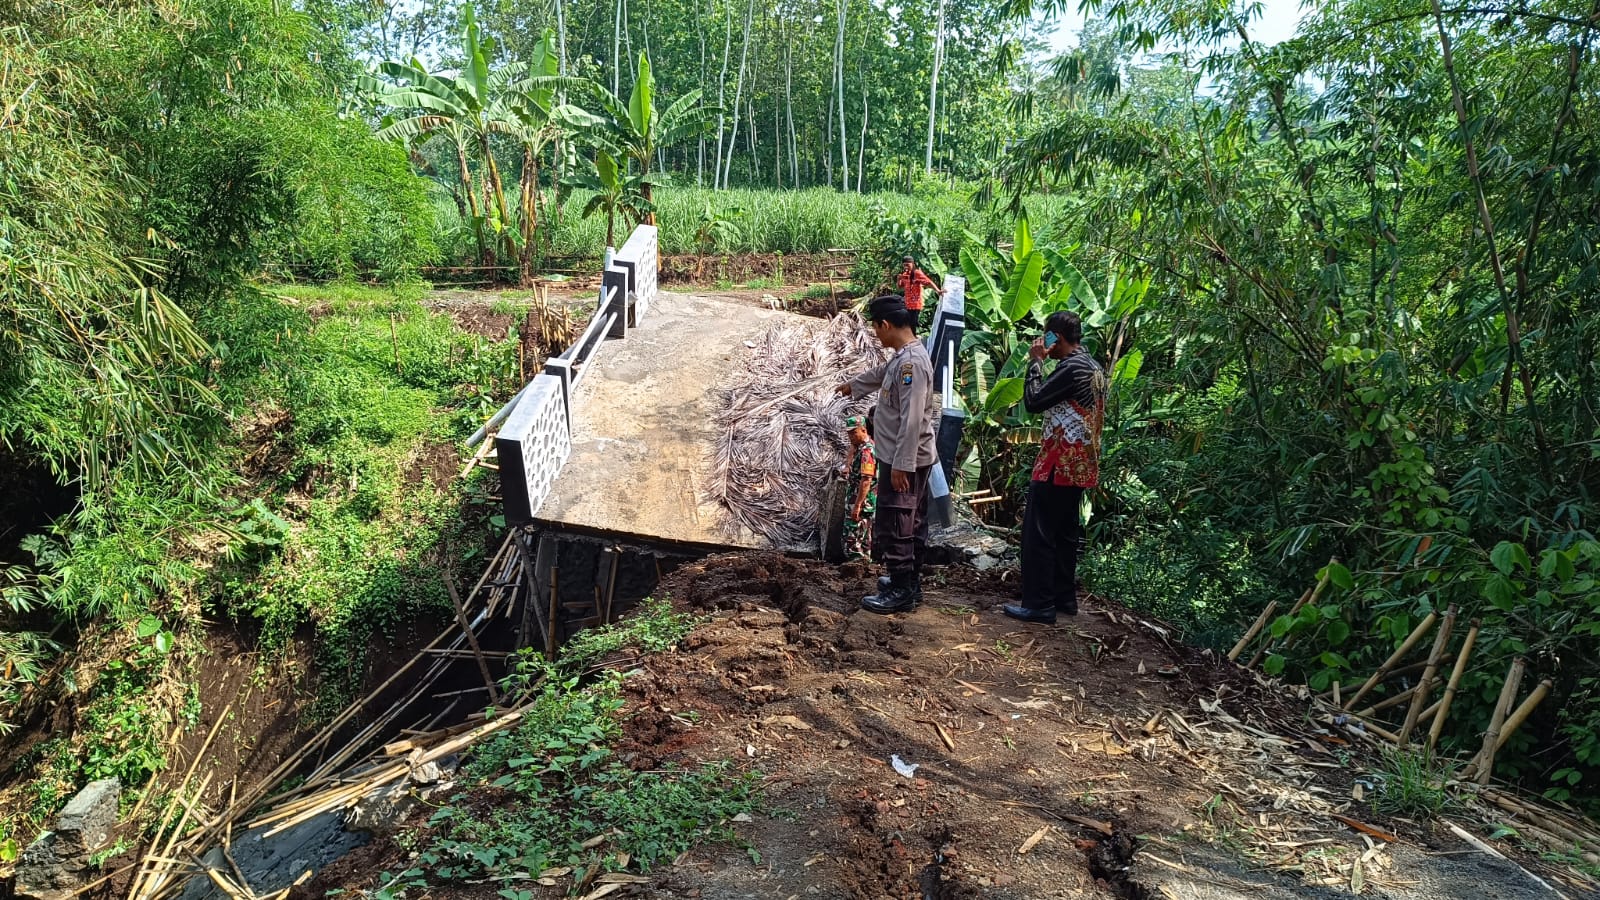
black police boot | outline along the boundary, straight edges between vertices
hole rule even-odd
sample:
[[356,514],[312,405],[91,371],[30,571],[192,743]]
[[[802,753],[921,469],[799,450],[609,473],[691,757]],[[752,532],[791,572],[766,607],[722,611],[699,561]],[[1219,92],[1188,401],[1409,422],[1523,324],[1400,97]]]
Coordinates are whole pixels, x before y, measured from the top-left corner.
[[881,614],[908,611],[915,607],[917,600],[914,590],[914,576],[909,574],[896,574],[891,577],[889,586],[875,595],[862,599],[862,609]]
[[[919,603],[923,600],[920,580],[920,570],[910,575],[910,588],[915,602]],[[884,575],[877,578],[877,586],[880,593],[889,589],[893,583],[890,576]]]

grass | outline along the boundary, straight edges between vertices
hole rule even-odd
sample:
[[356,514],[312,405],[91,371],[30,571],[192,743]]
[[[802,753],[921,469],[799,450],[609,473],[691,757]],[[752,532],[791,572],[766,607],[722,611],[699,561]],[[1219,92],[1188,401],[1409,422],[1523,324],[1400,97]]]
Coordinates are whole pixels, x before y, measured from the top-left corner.
[[[1001,212],[973,209],[969,191],[935,187],[912,194],[885,192],[865,194],[843,193],[825,187],[800,190],[713,190],[688,186],[667,186],[655,193],[661,253],[678,254],[697,253],[696,236],[708,203],[735,226],[716,253],[820,253],[833,248],[862,248],[872,245],[878,224],[884,218],[926,217],[933,220],[946,261],[953,266],[964,228],[986,239],[1001,239],[1012,234],[1013,220]],[[580,217],[589,195],[576,191],[566,200],[551,238],[551,254],[563,257],[597,257],[604,246],[604,216]],[[1039,234],[1046,239],[1071,200],[1061,196],[1039,196],[1028,204]],[[447,232],[461,232],[454,208],[439,207],[440,227]],[[625,222],[618,222],[619,241],[629,230]],[[464,252],[459,243],[453,253]]]
[[193,728],[203,714],[196,681],[207,618],[239,621],[269,654],[298,634],[309,636],[318,676],[312,718],[340,709],[365,676],[366,653],[411,616],[447,608],[438,569],[466,563],[448,548],[480,545],[476,530],[488,515],[482,487],[427,477],[425,450],[459,440],[502,402],[516,376],[514,345],[482,343],[422,306],[417,285],[386,289],[334,284],[289,286],[225,301],[206,313],[232,322],[216,378],[228,415],[203,461],[145,478],[125,477],[101,494],[89,495],[68,522],[30,542],[54,604],[84,620],[102,616],[64,677],[74,688],[78,728],[45,741],[10,769],[1,801],[0,843],[38,828],[84,782],[113,775],[133,789],[167,766],[165,740],[173,714]]
[[1415,818],[1431,818],[1441,814],[1453,801],[1445,786],[1453,774],[1446,764],[1427,755],[1395,748],[1384,748],[1378,774],[1382,780],[1381,788],[1372,799],[1372,804],[1378,811]]
[[[520,725],[478,747],[463,770],[465,791],[437,809],[424,832],[401,836],[401,843],[418,847],[418,868],[405,876],[417,888],[430,878],[448,881],[507,881],[563,865],[593,875],[630,869],[642,873],[705,840],[737,840],[729,822],[759,808],[754,775],[735,773],[727,763],[637,772],[616,756],[613,748],[621,732],[623,674],[613,671],[587,682],[580,673],[618,651],[662,652],[679,643],[696,621],[672,612],[668,603],[647,601],[639,612],[620,625],[585,631],[564,647],[560,661],[551,664],[535,654],[525,654],[505,688],[531,697]],[[493,804],[486,809],[473,791],[493,791]],[[608,835],[599,845],[591,839]]]

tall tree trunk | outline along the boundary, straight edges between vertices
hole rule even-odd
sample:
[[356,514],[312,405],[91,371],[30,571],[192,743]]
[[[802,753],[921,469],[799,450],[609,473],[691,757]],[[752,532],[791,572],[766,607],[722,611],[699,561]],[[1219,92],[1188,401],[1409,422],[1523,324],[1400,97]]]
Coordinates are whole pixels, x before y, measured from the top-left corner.
[[793,112],[792,71],[792,43],[785,23],[785,111],[790,149],[791,175],[791,185],[797,188],[800,186],[798,157]]
[[783,150],[784,140],[781,121],[781,109],[774,96],[774,165],[775,187],[780,190],[783,188]]
[[[707,53],[706,42],[705,20],[696,9],[696,29],[699,45],[700,56],[699,63],[699,79],[698,84],[703,88],[706,82],[706,57]],[[698,153],[696,167],[696,183],[697,187],[703,186],[704,167],[706,146],[705,130],[702,126],[699,130],[698,143]]]
[[833,160],[832,155],[834,116],[833,87],[830,84],[830,95],[828,99],[824,149],[827,151],[821,154],[821,161],[824,174],[829,187],[833,187]]
[[480,211],[475,189],[468,164],[466,144],[464,140],[456,139],[456,146],[462,189],[467,201],[481,266],[490,266],[494,265],[494,254],[485,237],[483,225],[483,217]]
[[847,6],[847,0],[836,0],[837,14],[837,25],[834,68],[835,82],[838,111],[841,187],[843,191],[849,191],[849,179],[850,163],[848,157],[846,127],[844,83],[844,48]]
[[732,21],[730,8],[725,30],[725,44],[718,84],[718,117],[716,154],[713,161],[713,190],[718,187],[722,166],[726,116],[726,100],[725,91],[727,70],[731,57],[731,35]]
[[492,202],[499,219],[500,229],[505,236],[507,255],[515,256],[510,227],[511,226],[504,188],[496,160],[491,148],[488,133],[480,133],[480,148],[486,162],[487,174],[485,181],[485,212]]
[[868,98],[866,80],[863,75],[862,80],[862,107],[863,111],[861,124],[860,139],[858,154],[858,166],[856,188],[858,194],[864,192],[864,170],[865,144],[868,127]]
[[925,163],[925,170],[931,174],[933,170],[934,141],[939,79],[944,51],[944,36],[946,0],[939,0],[934,46],[929,98],[929,107]]
[[537,232],[538,160],[532,142],[524,142],[521,194],[522,238],[520,276],[520,284],[524,287],[530,286],[532,281],[533,258],[535,251]]
[[741,60],[736,82],[736,91],[733,105],[734,111],[732,129],[722,175],[722,189],[726,190],[729,185],[729,178],[742,111],[741,105],[745,75],[747,67],[754,0],[750,0],[747,6],[741,55]]
[[612,95],[620,97],[621,47],[621,40],[623,9],[623,0],[615,0],[615,8],[612,63],[613,64]]

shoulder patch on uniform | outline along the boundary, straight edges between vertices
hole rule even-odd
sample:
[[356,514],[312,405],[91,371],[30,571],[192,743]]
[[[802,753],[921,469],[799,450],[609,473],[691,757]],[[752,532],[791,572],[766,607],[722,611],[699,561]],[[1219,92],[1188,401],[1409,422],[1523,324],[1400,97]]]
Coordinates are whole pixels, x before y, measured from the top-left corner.
[[904,385],[909,385],[913,383],[914,365],[910,362],[904,362],[901,368],[901,380]]

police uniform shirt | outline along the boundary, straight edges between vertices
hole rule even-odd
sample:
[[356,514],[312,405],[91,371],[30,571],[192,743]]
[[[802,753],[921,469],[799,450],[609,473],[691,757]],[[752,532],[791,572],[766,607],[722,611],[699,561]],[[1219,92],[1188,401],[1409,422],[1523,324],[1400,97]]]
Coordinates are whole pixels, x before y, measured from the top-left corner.
[[903,346],[884,364],[862,373],[850,382],[851,397],[862,397],[876,390],[879,394],[874,413],[874,438],[877,460],[897,471],[912,472],[937,462],[935,444],[936,410],[935,395],[932,389],[932,364],[921,341],[912,340]]

